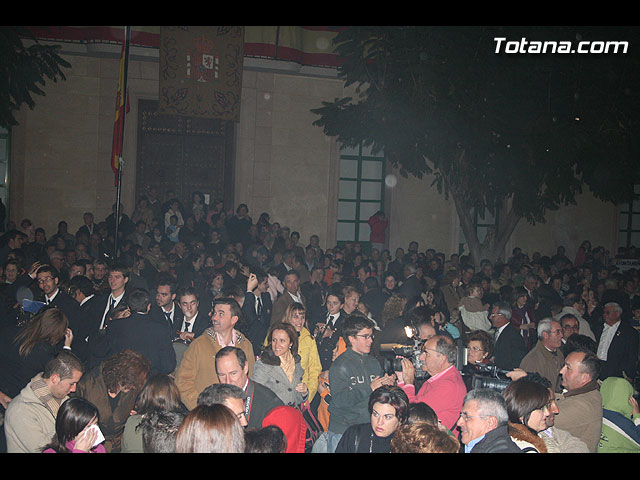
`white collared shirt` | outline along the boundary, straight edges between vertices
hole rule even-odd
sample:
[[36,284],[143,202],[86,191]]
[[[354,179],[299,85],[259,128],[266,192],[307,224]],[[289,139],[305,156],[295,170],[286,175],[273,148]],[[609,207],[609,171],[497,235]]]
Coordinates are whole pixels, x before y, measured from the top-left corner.
[[496,331],[494,341],[497,341],[498,338],[501,333],[504,329],[505,328],[510,324],[508,323],[507,323],[501,327]]
[[619,327],[621,321],[618,321],[617,323],[611,326],[606,323],[604,323],[602,334],[599,342],[597,351],[597,355],[599,359],[605,361],[607,360],[608,350],[613,339]]
[[113,307],[114,309],[120,302],[124,296],[124,291],[122,294],[117,297],[113,297],[113,294],[110,294],[108,298],[106,307],[103,314],[102,321],[100,327],[100,329],[104,328],[107,319],[107,315],[110,310],[111,301],[115,299]]
[[299,295],[295,295],[290,292],[287,291],[287,292],[295,302],[302,304],[303,303],[301,298]]
[[[179,330],[182,332],[187,332],[191,333],[193,331],[193,327],[196,319],[198,315],[198,313],[196,313],[189,321],[186,317],[183,319],[182,328]],[[189,326],[187,327],[186,323],[189,323]]]
[[53,301],[59,292],[61,290],[57,289],[56,290],[51,297],[47,297],[45,294],[45,303],[49,304],[49,303],[53,302]]

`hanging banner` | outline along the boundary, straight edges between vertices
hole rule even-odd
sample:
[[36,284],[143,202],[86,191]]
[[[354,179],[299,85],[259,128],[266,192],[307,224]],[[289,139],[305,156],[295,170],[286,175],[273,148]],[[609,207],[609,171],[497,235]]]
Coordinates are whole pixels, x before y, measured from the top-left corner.
[[239,122],[242,80],[244,37],[244,26],[161,26],[160,33],[159,113],[220,119]]

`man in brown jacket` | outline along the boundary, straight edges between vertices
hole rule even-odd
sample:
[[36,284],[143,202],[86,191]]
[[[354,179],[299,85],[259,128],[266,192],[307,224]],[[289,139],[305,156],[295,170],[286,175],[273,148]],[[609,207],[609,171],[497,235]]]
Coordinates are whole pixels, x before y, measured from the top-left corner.
[[561,350],[563,334],[561,324],[557,321],[550,318],[547,318],[540,321],[537,328],[538,336],[538,342],[527,354],[521,361],[520,368],[528,372],[533,372],[537,373],[550,381],[554,392],[561,392],[560,377],[560,371],[563,367],[564,363],[564,356]]
[[212,327],[207,328],[201,335],[193,340],[184,354],[176,373],[175,381],[180,393],[182,401],[187,408],[192,409],[196,407],[198,395],[208,386],[219,382],[215,367],[215,357],[218,351],[227,346],[234,346],[243,350],[246,355],[249,368],[249,377],[252,373],[255,357],[251,342],[242,334],[234,329],[236,324],[242,315],[241,307],[234,299],[226,298],[217,298],[215,302],[211,313]]
[[564,365],[560,372],[562,379],[562,386],[566,389],[563,393],[556,396],[557,404],[559,411],[555,419],[555,427],[566,431],[585,442],[591,453],[596,453],[601,433],[603,412],[602,407],[602,399],[597,381],[600,371],[600,361],[594,353],[584,350],[577,350],[570,353],[567,357]]

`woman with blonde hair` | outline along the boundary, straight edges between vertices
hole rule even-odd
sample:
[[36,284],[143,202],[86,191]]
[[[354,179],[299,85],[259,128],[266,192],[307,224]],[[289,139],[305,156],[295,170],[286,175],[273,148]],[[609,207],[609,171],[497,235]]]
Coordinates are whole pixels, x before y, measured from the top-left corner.
[[318,376],[322,370],[320,359],[316,342],[307,328],[306,313],[305,307],[301,303],[294,302],[287,307],[284,317],[283,322],[292,325],[298,334],[298,354],[300,357],[300,364],[304,371],[303,381],[308,387],[308,402],[313,401],[318,388]]
[[38,373],[44,369],[45,364],[64,348],[70,349],[74,337],[68,326],[68,320],[65,314],[58,308],[50,308],[33,317],[29,323],[23,327],[12,325],[4,327],[0,332],[0,405],[6,407],[11,398],[19,394],[21,389]]

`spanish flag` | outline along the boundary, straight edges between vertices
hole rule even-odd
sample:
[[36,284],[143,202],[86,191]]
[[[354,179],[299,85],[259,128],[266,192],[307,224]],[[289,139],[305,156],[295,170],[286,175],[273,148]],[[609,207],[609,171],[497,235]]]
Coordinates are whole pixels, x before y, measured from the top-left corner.
[[115,186],[118,186],[118,175],[120,160],[122,153],[123,143],[125,114],[129,112],[130,109],[128,91],[126,87],[128,60],[129,36],[129,31],[127,27],[125,30],[125,38],[123,42],[120,65],[115,111],[115,117],[113,139],[111,159],[111,166],[115,176]]

